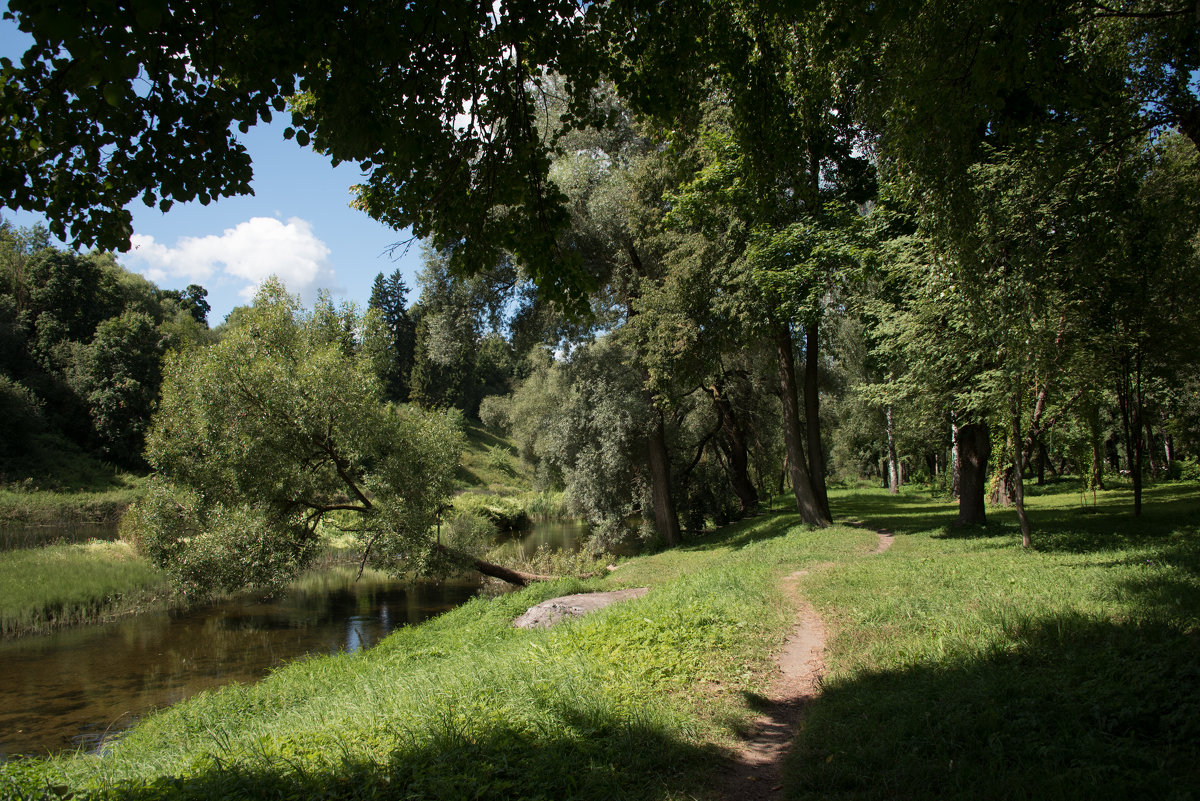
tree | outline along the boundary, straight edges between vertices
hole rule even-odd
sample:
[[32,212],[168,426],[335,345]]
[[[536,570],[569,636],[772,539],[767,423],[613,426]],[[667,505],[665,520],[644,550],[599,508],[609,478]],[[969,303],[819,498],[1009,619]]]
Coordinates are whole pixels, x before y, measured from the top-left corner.
[[127,250],[131,231],[127,205],[137,199],[165,210],[175,203],[250,193],[251,163],[236,134],[291,107],[292,124],[284,135],[324,152],[333,162],[356,161],[367,175],[354,203],[377,219],[453,250],[456,266],[487,270],[507,251],[518,254],[546,293],[565,297],[581,289],[571,256],[557,249],[556,236],[567,220],[562,197],[547,177],[553,140],[537,127],[534,102],[546,73],[567,74],[565,120],[579,126],[594,121],[586,104],[599,71],[601,52],[591,38],[595,21],[573,0],[512,0],[494,5],[463,0],[435,3],[378,2],[265,10],[249,0],[203,4],[139,1],[114,7],[75,2],[53,6],[16,0],[7,12],[35,42],[19,63],[4,61],[0,112],[0,196],[6,206],[47,213],[53,234],[75,243]]
[[1140,515],[1147,428],[1149,399],[1155,380],[1176,385],[1196,360],[1196,335],[1200,322],[1190,294],[1200,275],[1200,156],[1178,133],[1168,133],[1112,165],[1113,181],[1123,191],[1110,203],[1119,222],[1104,240],[1103,271],[1088,293],[1089,314],[1098,334],[1094,338],[1097,351],[1108,364],[1118,402],[1120,429],[1134,491],[1134,513]]
[[378,310],[381,316],[384,335],[377,358],[376,371],[385,388],[386,395],[389,400],[400,402],[408,402],[410,391],[410,375],[413,368],[415,348],[415,325],[408,313],[406,298],[408,289],[398,269],[385,278],[382,272],[376,276],[367,308]]
[[74,382],[87,403],[96,437],[104,454],[122,464],[139,464],[147,426],[157,398],[161,379],[160,361],[166,341],[151,318],[139,312],[126,312],[100,323],[91,342],[79,354]]
[[275,280],[265,283],[244,322],[214,346],[175,354],[168,364],[160,407],[148,436],[147,458],[156,471],[146,498],[131,512],[130,525],[149,555],[188,592],[278,586],[310,563],[319,550],[319,528],[324,521],[355,537],[364,562],[395,573],[436,571],[451,563],[463,564],[519,584],[535,577],[477,560],[439,541],[434,524],[449,498],[462,437],[445,414],[383,404],[381,387],[368,359],[353,348],[359,320],[352,307],[335,308],[326,301],[305,313]]
[[520,278],[511,260],[505,259],[483,274],[467,277],[455,274],[452,268],[453,254],[425,247],[423,268],[418,278],[422,293],[412,312],[415,328],[413,364],[410,376],[411,397],[414,401],[429,407],[456,407],[472,418],[477,416],[480,402],[484,395],[506,390],[512,369],[511,350],[501,335],[509,304]]

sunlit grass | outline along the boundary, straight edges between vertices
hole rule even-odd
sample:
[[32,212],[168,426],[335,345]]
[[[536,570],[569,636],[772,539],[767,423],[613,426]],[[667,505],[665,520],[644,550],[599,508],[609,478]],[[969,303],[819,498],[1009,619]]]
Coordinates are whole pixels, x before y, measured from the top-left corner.
[[[910,488],[897,497],[866,489],[833,493],[834,516],[896,532],[891,551],[869,557],[877,536],[867,528],[805,529],[792,514],[767,514],[688,541],[683,547],[621,562],[617,571],[591,580],[547,583],[487,601],[477,600],[356,654],[311,658],[282,668],[257,685],[226,687],[149,717],[105,753],[0,765],[0,792],[55,787],[115,798],[404,797],[471,798],[711,798],[721,761],[773,676],[772,658],[795,620],[779,578],[808,567],[800,589],[822,612],[830,635],[822,695],[808,708],[789,767],[784,795],[803,799],[1184,797],[1200,783],[1200,560],[1197,487],[1162,485],[1148,490],[1144,517],[1135,520],[1117,491],[1086,513],[1072,492],[1031,497],[1035,549],[1023,552],[1011,510],[990,509],[988,527],[958,532],[954,506]],[[509,621],[528,606],[555,594],[648,585],[651,593],[549,631],[515,631]]]
[[[704,793],[706,772],[750,714],[745,694],[763,692],[771,674],[771,652],[781,644],[792,617],[777,582],[783,571],[816,561],[847,558],[870,549],[874,535],[850,529],[811,531],[795,527],[791,516],[770,516],[747,521],[682,549],[627,562],[609,577],[546,583],[488,601],[475,600],[426,624],[401,630],[367,652],[309,659],[282,668],[258,685],[229,687],[188,701],[143,721],[102,757],[80,756],[5,765],[8,777],[26,787],[48,783],[111,793],[113,797],[251,798],[274,796],[493,798],[685,798]],[[651,586],[650,594],[545,632],[512,629],[511,620],[531,604],[560,594],[635,585]]]
[[59,545],[0,552],[0,632],[5,636],[42,631],[59,626],[96,620],[105,616],[132,610],[148,602],[151,597],[168,595],[166,577],[134,552],[128,542],[95,540],[84,544]]
[[909,797],[1010,798],[1182,797],[1200,784],[1200,534],[1200,487],[1167,484],[1148,489],[1143,517],[1134,519],[1127,492],[1099,493],[1097,512],[1081,512],[1077,493],[1030,497],[1035,549],[1024,552],[1012,510],[989,509],[989,526],[972,532],[951,529],[954,508],[913,493],[896,498],[848,493],[834,498],[834,512],[897,531],[896,543],[885,556],[845,564],[810,576],[803,588],[823,612],[831,635],[823,695],[811,710],[792,762],[791,797],[864,799]]

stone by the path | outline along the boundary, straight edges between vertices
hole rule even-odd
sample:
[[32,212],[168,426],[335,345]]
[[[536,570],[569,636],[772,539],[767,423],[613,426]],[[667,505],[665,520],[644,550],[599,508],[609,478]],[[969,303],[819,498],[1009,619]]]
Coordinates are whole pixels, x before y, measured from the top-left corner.
[[605,592],[576,594],[554,598],[543,602],[529,609],[514,621],[513,625],[518,628],[548,628],[567,618],[580,617],[616,602],[639,597],[647,593],[650,589],[644,587]]

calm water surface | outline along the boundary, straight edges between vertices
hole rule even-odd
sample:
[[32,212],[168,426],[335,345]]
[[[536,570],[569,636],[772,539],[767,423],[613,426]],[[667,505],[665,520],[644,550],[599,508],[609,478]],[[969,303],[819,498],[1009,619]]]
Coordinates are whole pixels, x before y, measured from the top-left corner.
[[[417,623],[460,605],[478,593],[481,583],[472,578],[433,582],[402,582],[371,574],[355,582],[355,570],[343,568],[308,576],[275,599],[244,598],[174,613],[149,613],[102,626],[88,626],[0,643],[0,758],[14,754],[43,754],[77,747],[94,748],[102,739],[131,726],[140,715],[230,682],[254,682],[281,663],[307,655],[351,651],[369,647],[400,626]],[[574,548],[583,537],[584,528],[571,524],[549,524],[537,526],[521,543],[528,554],[540,546]]]

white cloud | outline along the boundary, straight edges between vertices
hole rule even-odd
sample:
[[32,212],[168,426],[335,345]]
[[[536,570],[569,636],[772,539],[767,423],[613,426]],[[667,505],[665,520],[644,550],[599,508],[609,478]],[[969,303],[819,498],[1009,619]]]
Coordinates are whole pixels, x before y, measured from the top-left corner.
[[254,217],[216,236],[180,238],[173,247],[168,247],[149,236],[135,234],[131,238],[133,247],[123,260],[143,263],[142,274],[158,284],[167,279],[200,283],[209,282],[243,284],[238,293],[245,299],[251,298],[257,288],[268,276],[275,275],[290,289],[309,300],[318,288],[336,289],[334,272],[328,261],[330,250],[313,232],[310,223],[295,216],[285,222],[267,217]]

